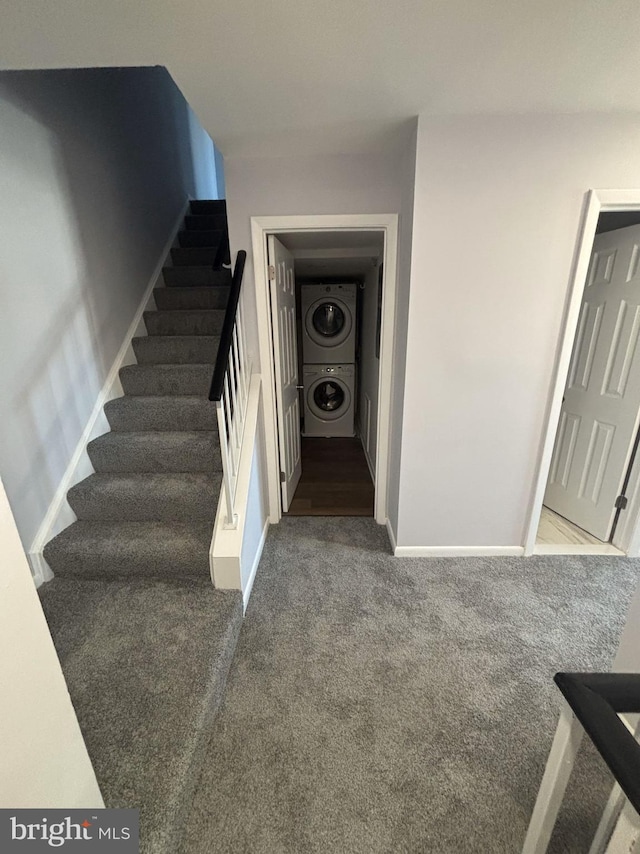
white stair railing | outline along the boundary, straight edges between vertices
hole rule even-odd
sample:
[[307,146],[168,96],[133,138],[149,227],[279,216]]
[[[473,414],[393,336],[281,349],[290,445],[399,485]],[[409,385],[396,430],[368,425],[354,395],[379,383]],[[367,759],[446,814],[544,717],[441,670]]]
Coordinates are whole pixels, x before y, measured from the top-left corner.
[[239,299],[246,256],[246,252],[242,250],[237,254],[230,293],[220,340],[217,358],[213,375],[209,399],[215,401],[223,471],[223,486],[225,497],[225,528],[234,529],[238,524],[238,516],[235,503],[242,444],[246,420],[251,368],[247,350],[242,307]]

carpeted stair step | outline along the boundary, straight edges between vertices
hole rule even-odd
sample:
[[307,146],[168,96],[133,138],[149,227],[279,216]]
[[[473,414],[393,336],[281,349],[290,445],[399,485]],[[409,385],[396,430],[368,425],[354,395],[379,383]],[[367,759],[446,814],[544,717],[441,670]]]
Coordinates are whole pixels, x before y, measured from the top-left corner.
[[199,335],[216,336],[220,334],[224,320],[225,311],[219,309],[203,310],[180,309],[176,310],[144,311],[144,319],[147,330],[149,336],[168,336]]
[[164,578],[178,581],[185,578],[209,579],[209,552],[213,525],[209,522],[103,522],[77,521],[64,530],[44,547],[44,556],[55,575],[60,577],[105,578],[131,577]]
[[187,230],[219,230],[226,231],[227,227],[227,220],[225,214],[188,214],[185,218],[185,223]]
[[202,229],[196,230],[184,230],[179,232],[178,237],[178,242],[181,247],[210,247],[217,248],[224,234],[224,230],[220,229],[214,230]]
[[207,214],[222,215],[226,217],[226,199],[219,199],[217,200],[192,200],[190,203],[190,208],[191,214]]
[[215,336],[145,336],[133,339],[133,349],[139,364],[215,364],[219,342],[219,337]]
[[163,267],[163,276],[165,285],[169,287],[215,285],[230,286],[231,282],[231,274],[230,270],[224,268],[216,270],[211,266],[203,265],[205,266],[175,267]]
[[213,368],[212,364],[175,364],[139,365],[124,366],[119,373],[121,383],[125,394],[137,396],[207,396],[211,383]]
[[67,494],[67,500],[79,520],[96,521],[209,521],[213,524],[221,480],[221,473],[95,473],[72,487]]
[[154,579],[89,580],[58,577],[39,589],[41,601],[97,778],[107,807],[135,806],[140,809],[140,854],[177,854],[197,780],[200,776],[213,721],[221,701],[242,622],[242,597],[239,591],[214,590],[207,573],[201,580],[183,579],[180,584]]
[[221,470],[221,459],[218,432],[213,430],[192,432],[185,431],[175,432],[109,432],[89,443],[87,449],[90,460],[97,473],[131,472],[156,472],[160,473],[175,472],[195,472],[210,473]]
[[212,266],[216,261],[218,251],[217,247],[213,248],[205,247],[176,247],[171,249],[171,258],[175,266],[188,266],[207,265]]
[[216,428],[215,406],[206,398],[195,396],[127,396],[108,401],[103,409],[113,431],[123,432],[144,431],[210,431]]
[[154,294],[156,305],[159,310],[194,309],[225,309],[227,304],[230,290],[228,286],[208,286],[192,287],[184,286],[179,288],[171,287],[159,287],[154,290]]

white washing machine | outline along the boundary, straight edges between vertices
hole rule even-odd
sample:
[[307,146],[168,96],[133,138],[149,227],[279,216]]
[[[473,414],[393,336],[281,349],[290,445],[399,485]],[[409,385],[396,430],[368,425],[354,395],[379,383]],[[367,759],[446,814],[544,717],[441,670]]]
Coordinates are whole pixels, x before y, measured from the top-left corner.
[[304,409],[304,430],[302,435],[308,437],[350,437],[355,435],[354,427],[355,401],[355,364],[343,365],[310,364],[303,366]]
[[310,364],[331,363],[346,364],[355,362],[356,312],[357,284],[314,284],[301,286],[301,299],[303,362]]

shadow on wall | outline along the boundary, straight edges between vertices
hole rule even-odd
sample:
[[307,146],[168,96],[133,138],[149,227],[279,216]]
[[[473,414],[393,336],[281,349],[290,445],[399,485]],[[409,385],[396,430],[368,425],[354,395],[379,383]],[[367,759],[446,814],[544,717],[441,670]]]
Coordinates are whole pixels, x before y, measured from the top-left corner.
[[218,198],[214,146],[164,68],[0,72],[0,232],[4,249],[0,256],[0,364],[2,441],[0,445],[0,469],[24,545],[29,548],[74,451],[111,366],[187,197]]

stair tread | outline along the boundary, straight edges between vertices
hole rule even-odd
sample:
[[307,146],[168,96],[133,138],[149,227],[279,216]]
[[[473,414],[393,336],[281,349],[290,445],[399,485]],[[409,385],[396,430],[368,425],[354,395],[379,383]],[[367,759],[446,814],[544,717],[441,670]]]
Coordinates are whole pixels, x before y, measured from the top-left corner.
[[117,487],[130,484],[143,487],[146,491],[150,492],[155,489],[165,489],[169,486],[174,484],[178,486],[193,487],[213,484],[220,481],[215,473],[173,472],[141,473],[135,472],[120,472],[116,473],[93,473],[69,489],[69,493],[80,490],[85,490],[89,488],[98,489],[105,487]]
[[219,335],[152,335],[133,338],[133,348],[139,365],[171,364],[175,365],[180,364],[190,365],[197,364],[206,364],[215,365],[220,339]]
[[142,544],[149,553],[160,553],[178,541],[184,545],[200,547],[205,545],[208,551],[213,529],[212,523],[201,521],[186,522],[174,521],[140,521],[120,520],[98,521],[78,520],[62,531],[45,546],[45,557],[53,551],[65,550],[79,553],[87,550],[94,555],[97,549],[114,553],[123,553]]
[[175,309],[162,309],[145,311],[143,317],[149,336],[173,337],[180,333],[189,336],[215,336],[220,334],[224,320],[225,310],[218,308],[205,309],[197,308],[179,308]]
[[111,431],[89,442],[87,450],[96,473],[142,473],[195,472],[212,473],[221,470],[222,463],[217,430],[185,431],[159,431],[141,430],[137,431]]
[[205,396],[181,395],[127,395],[105,403],[104,411],[113,432],[135,432],[139,430],[179,432],[183,430],[192,431],[204,430],[209,431],[215,428],[216,419],[215,410],[212,403]]
[[110,472],[92,474],[68,490],[67,499],[79,520],[183,521],[198,520],[213,523],[216,502],[222,478],[221,472],[146,472]]

